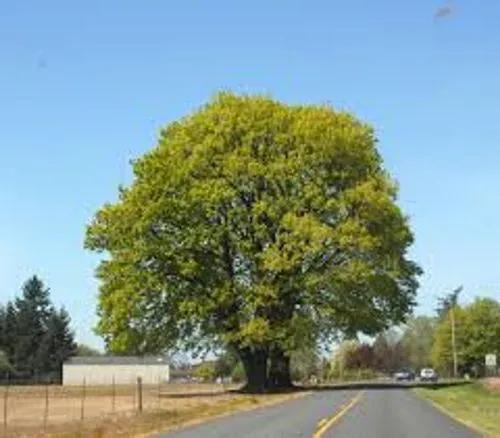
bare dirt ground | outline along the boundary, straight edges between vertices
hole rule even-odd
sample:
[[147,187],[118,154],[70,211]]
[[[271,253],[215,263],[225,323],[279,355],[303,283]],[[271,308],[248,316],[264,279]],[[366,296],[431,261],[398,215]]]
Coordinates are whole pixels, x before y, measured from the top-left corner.
[[500,392],[500,377],[491,377],[493,378],[488,378],[484,380],[484,383],[487,388],[493,391],[497,391]]
[[[136,385],[126,386],[108,387],[102,387],[22,386],[7,387],[0,388],[0,433],[17,436],[23,431],[48,429],[68,423],[92,421],[103,419],[111,415],[134,414],[138,412],[139,398]],[[172,384],[159,387],[144,387],[142,397],[143,411],[190,409],[197,406],[223,401],[235,397],[220,385],[199,384],[195,385],[178,385]],[[5,416],[8,423],[5,428]],[[193,393],[193,397],[185,396]],[[184,395],[184,397],[175,397],[179,395]]]

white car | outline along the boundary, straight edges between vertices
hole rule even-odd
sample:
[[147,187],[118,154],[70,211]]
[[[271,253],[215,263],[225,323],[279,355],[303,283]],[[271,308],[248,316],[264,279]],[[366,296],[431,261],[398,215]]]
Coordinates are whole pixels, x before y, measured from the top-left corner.
[[423,368],[420,372],[420,380],[423,382],[435,382],[438,380],[438,376],[435,370],[431,368]]

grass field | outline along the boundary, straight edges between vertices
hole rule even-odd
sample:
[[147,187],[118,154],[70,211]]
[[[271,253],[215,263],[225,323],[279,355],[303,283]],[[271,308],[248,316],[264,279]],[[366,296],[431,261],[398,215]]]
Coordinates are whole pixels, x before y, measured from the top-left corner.
[[[39,386],[22,386],[18,387],[0,388],[0,436],[13,437],[46,435],[51,437],[96,436],[102,437],[135,436],[196,421],[212,416],[282,401],[301,394],[291,394],[252,396],[235,393],[220,385],[200,384],[190,385],[171,384],[160,387],[144,387],[142,400],[143,404],[143,412],[139,414],[138,409],[139,398],[135,386],[97,387],[83,387]],[[6,414],[7,420],[7,428],[3,422]],[[7,399],[7,410],[3,409]]]
[[415,390],[418,394],[432,402],[450,415],[477,430],[483,432],[486,436],[500,438],[500,392],[488,389],[481,383],[475,383],[467,385],[435,389],[419,388]]

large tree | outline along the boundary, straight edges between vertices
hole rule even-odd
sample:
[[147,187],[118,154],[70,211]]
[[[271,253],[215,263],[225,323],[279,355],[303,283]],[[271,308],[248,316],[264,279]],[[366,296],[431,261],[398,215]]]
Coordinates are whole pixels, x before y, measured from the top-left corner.
[[196,113],[170,124],[161,133],[158,146],[133,163],[135,179],[129,188],[121,188],[117,203],[105,205],[96,215],[87,232],[86,247],[107,254],[97,270],[100,285],[98,330],[111,350],[144,353],[172,348],[181,342],[185,348],[224,345],[237,352],[245,368],[249,389],[261,390],[268,385],[289,385],[290,352],[296,350],[306,338],[316,341],[343,332],[351,335],[359,331],[373,334],[391,324],[402,322],[414,303],[418,268],[406,255],[413,238],[406,219],[395,202],[397,188],[384,169],[372,128],[346,113],[324,106],[289,106],[268,98],[221,93]]

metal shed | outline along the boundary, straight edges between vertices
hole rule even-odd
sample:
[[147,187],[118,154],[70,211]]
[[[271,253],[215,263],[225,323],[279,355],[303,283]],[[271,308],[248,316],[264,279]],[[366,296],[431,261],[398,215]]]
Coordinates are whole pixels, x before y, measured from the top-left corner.
[[82,385],[84,380],[86,385],[111,385],[114,381],[116,385],[133,384],[140,376],[144,384],[156,384],[170,381],[170,369],[166,358],[153,356],[142,357],[124,356],[98,356],[92,357],[88,357],[72,357],[63,364],[63,385]]

